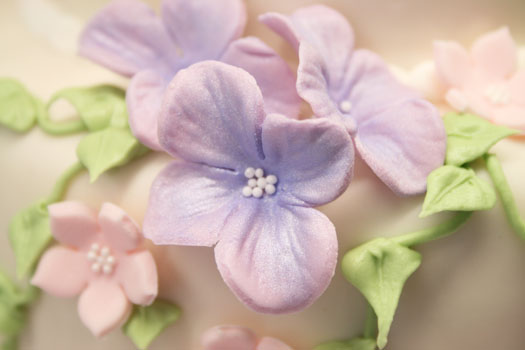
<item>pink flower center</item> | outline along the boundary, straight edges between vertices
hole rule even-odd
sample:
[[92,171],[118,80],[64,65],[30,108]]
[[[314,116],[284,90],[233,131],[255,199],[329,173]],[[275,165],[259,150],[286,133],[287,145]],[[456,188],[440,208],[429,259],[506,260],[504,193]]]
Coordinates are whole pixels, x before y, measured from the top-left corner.
[[511,95],[508,87],[502,84],[493,84],[486,88],[484,93],[485,97],[489,99],[491,103],[498,105],[505,105],[509,104],[511,99]]
[[245,171],[244,175],[247,179],[247,185],[243,187],[242,192],[243,196],[247,197],[251,197],[260,198],[265,194],[269,195],[273,195],[276,191],[276,185],[278,181],[277,176],[273,175],[269,175],[265,176],[264,170],[261,168],[256,169],[252,167],[248,167]]
[[116,261],[115,256],[111,255],[111,251],[109,247],[105,246],[101,246],[97,243],[93,243],[87,255],[87,259],[91,262],[91,270],[95,273],[103,273],[109,275],[113,272]]

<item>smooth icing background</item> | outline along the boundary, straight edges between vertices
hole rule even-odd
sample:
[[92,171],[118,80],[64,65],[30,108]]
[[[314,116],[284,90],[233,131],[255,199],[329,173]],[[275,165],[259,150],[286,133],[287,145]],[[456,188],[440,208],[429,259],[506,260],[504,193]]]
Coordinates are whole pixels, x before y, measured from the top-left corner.
[[[525,343],[523,328],[525,321],[525,246],[509,228],[499,204],[493,210],[476,214],[463,230],[452,237],[428,244],[420,249],[423,255],[422,266],[409,281],[403,294],[387,348],[392,350],[521,349]],[[310,308],[298,314],[279,316],[267,316],[254,313],[237,301],[222,281],[215,266],[212,248],[154,247],[161,275],[161,295],[179,304],[183,310],[183,317],[153,344],[152,349],[173,349],[198,350],[198,338],[207,329],[218,324],[231,323],[248,326],[260,334],[278,337],[299,350],[307,350],[322,341],[353,336],[360,331],[364,321],[365,302],[358,292],[344,280],[339,270],[327,292]],[[518,0],[494,1],[485,0],[451,1],[396,0],[319,1],[339,9],[354,25],[358,46],[376,50],[390,63],[407,68],[431,57],[433,39],[454,39],[468,45],[479,35],[505,24],[509,25],[518,44],[525,45],[525,28],[522,23],[525,2]],[[125,80],[83,59],[74,56],[75,30],[106,1],[45,0],[68,19],[61,22],[55,19],[56,12],[36,11],[44,0],[3,0],[0,5],[0,76],[11,76],[21,80],[35,93],[45,99],[60,88],[111,82],[125,87]],[[75,161],[75,148],[81,136],[49,137],[36,128],[26,135],[18,135],[0,128],[0,227],[4,233],[0,237],[0,265],[14,274],[14,257],[7,242],[7,224],[14,214],[50,191],[59,174]],[[424,220],[416,218],[423,198],[400,199],[395,196],[359,161],[354,181],[340,199],[322,209],[332,220],[338,230],[341,255],[350,248],[370,238],[408,232],[443,220],[446,215]],[[76,310],[76,301],[44,296],[35,306],[31,322],[22,343],[22,349],[54,350],[59,349],[132,349],[132,343],[117,331],[99,342],[81,325]],[[98,207],[105,201],[113,201],[141,223],[147,200],[149,184],[170,158],[160,154],[149,154],[138,161],[104,175],[95,184],[89,185],[87,173],[76,179],[67,197]],[[525,217],[525,141],[505,140],[494,148],[501,161],[522,213]],[[248,0],[249,22],[247,33],[260,36],[294,63],[293,53],[279,38],[256,21],[256,15],[267,11],[288,12],[315,1]],[[21,15],[21,8],[31,9],[36,13]]]

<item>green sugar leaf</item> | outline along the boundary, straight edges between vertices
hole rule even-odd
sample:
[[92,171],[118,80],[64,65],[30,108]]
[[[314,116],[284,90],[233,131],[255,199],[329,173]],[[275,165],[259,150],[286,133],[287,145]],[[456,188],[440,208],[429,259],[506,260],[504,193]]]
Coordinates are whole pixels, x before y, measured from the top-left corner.
[[17,132],[25,132],[32,128],[36,121],[38,110],[38,103],[34,97],[26,90],[24,86],[15,80],[7,78],[0,78],[0,124]]
[[81,140],[77,148],[77,155],[79,160],[89,171],[92,183],[103,173],[110,169],[123,165],[127,163],[134,158],[144,153],[146,148],[139,143],[127,128],[111,128],[95,132],[88,135]]
[[314,348],[314,350],[376,350],[376,341],[373,339],[359,338],[355,338],[347,341],[337,341],[329,342],[321,344]]
[[511,129],[501,126],[495,125],[475,115],[450,113],[444,116],[444,122],[447,134],[447,141],[446,164],[459,166],[477,159],[487,153],[492,146],[503,138],[519,133],[519,131]]
[[166,328],[178,320],[181,312],[178,307],[168,302],[160,300],[156,300],[152,305],[145,307],[139,306],[135,306],[133,312],[123,328],[124,333],[131,339],[138,348],[142,350],[147,348],[152,341]]
[[408,278],[419,266],[421,262],[421,255],[418,253],[391,240],[383,238],[377,238],[347,252],[342,261],[342,269],[345,276],[365,297],[373,309],[378,318],[378,330],[377,345],[381,349],[386,346],[387,338],[399,300],[403,286]]
[[10,222],[9,229],[9,234],[10,242],[16,258],[17,270],[18,277],[26,277],[32,273],[35,265],[43,252],[52,240],[52,236],[49,224],[49,217],[46,202],[41,201],[17,213]]
[[427,183],[427,192],[420,217],[425,217],[438,212],[445,211],[469,211],[486,210],[491,208],[495,205],[496,199],[496,195],[492,187],[486,182],[477,177],[475,173],[472,169],[467,169],[449,165],[445,165],[435,170],[428,176]]

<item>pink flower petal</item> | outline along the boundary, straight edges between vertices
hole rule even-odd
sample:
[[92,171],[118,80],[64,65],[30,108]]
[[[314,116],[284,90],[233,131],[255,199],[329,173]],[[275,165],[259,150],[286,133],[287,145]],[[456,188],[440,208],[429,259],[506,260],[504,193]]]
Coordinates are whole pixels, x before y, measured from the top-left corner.
[[89,263],[87,258],[83,253],[61,246],[57,246],[51,248],[45,252],[40,260],[36,271],[31,281],[32,284],[44,290],[48,293],[58,297],[71,297],[79,294],[87,285],[89,274]]
[[487,76],[493,79],[500,79],[509,78],[512,73],[516,70],[517,62],[517,49],[514,41],[511,36],[508,28],[506,27],[489,33],[481,37],[473,44],[472,51],[472,55],[477,68],[482,70]]
[[98,279],[91,282],[87,289],[81,294],[78,304],[78,309],[79,315],[82,321],[96,337],[102,337],[125,322],[131,311],[131,305],[121,288],[109,279]]
[[241,208],[230,216],[215,250],[216,261],[222,277],[238,298],[255,311],[267,313],[284,313],[297,311],[305,308],[314,302],[326,289],[334,273],[337,261],[337,239],[334,227],[328,218],[315,209],[296,206],[281,206],[256,200],[247,199]]
[[221,61],[244,69],[255,78],[265,100],[265,109],[266,113],[280,113],[293,118],[297,118],[301,104],[301,100],[297,94],[295,87],[296,81],[295,75],[291,70],[288,65],[275,51],[257,38],[253,37],[246,37],[235,41],[230,45],[222,57]]
[[468,97],[461,90],[454,88],[450,89],[449,89],[445,95],[445,99],[449,104],[452,107],[456,110],[460,112],[464,112],[469,108],[469,104]]
[[257,350],[293,350],[293,349],[279,340],[274,338],[269,337],[265,337],[260,340],[260,341],[256,349]]
[[502,106],[503,107],[496,108],[493,114],[492,121],[493,122],[499,125],[503,125],[512,128],[520,130],[525,132],[525,106],[512,105]]
[[151,68],[170,77],[177,68],[177,51],[160,18],[158,18],[153,10],[141,1],[137,0],[115,0],[103,9],[89,22],[81,36],[79,44],[79,50],[80,54],[114,71],[127,76],[131,76],[141,70]]
[[236,182],[237,175],[230,171],[187,162],[175,161],[167,166],[156,178],[151,188],[149,202],[143,225],[145,236],[150,239],[156,244],[172,244],[183,245],[212,246],[216,243],[228,217],[237,207],[236,199],[242,196],[241,191],[245,183]]
[[446,41],[436,41],[434,44],[434,60],[436,68],[436,73],[443,83],[448,87],[463,87],[472,72],[472,62],[466,49],[456,42]]
[[[512,97],[512,102],[525,107],[525,69],[522,69],[515,74],[511,79],[509,83],[510,92]],[[523,119],[525,119],[525,115],[524,117]]]
[[272,114],[267,116],[263,126],[262,138],[265,161],[273,165],[273,171],[279,180],[278,191],[283,191],[298,199],[300,204],[306,203],[310,206],[316,206],[325,204],[337,198],[347,187],[352,175],[354,159],[354,151],[352,142],[346,130],[338,124],[326,119],[315,119],[296,121],[277,114]]
[[48,206],[48,210],[50,215],[50,225],[53,236],[61,243],[78,248],[83,248],[95,241],[99,230],[97,220],[96,213],[90,208],[82,203],[74,201],[65,201]]
[[256,346],[256,342],[255,335],[249,330],[245,328],[236,326],[218,326],[208,330],[203,334],[201,342],[204,350],[255,350]]
[[103,204],[99,214],[99,224],[104,234],[105,238],[112,248],[122,251],[129,251],[137,248],[141,244],[143,237],[137,224],[120,208],[110,203],[105,203]]
[[236,170],[243,173],[247,167],[254,166],[253,161],[262,157],[260,139],[261,125],[265,115],[262,95],[254,78],[242,69],[216,61],[208,61],[195,64],[179,72],[169,86],[166,92],[159,122],[159,137],[161,145],[171,155],[193,162],[206,164],[211,166]]
[[121,258],[116,270],[117,278],[124,290],[128,298],[132,303],[142,305],[150,305],[155,299],[158,293],[158,277],[156,265],[152,255],[148,250],[143,250]]
[[167,84],[163,77],[158,74],[153,70],[145,70],[138,73],[133,77],[127,90],[126,96],[127,106],[129,113],[129,122],[132,132],[139,141],[151,149],[159,151],[162,150],[158,138],[158,122],[162,101]]
[[202,60],[219,59],[229,43],[242,35],[246,21],[246,9],[243,0],[194,0],[190,1],[184,0],[162,0],[162,18],[169,33],[182,52],[185,62],[197,62]]

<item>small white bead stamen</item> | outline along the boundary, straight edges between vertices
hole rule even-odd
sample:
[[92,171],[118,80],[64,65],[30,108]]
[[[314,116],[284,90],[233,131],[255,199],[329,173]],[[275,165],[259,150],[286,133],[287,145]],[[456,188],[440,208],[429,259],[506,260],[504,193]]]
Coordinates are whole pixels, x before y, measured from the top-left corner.
[[91,263],[91,269],[94,273],[98,273],[102,272],[107,275],[111,274],[113,272],[116,261],[115,257],[110,254],[111,252],[109,247],[105,246],[101,248],[98,244],[95,243],[91,245],[90,251],[87,254],[87,258]]
[[509,90],[505,86],[501,85],[491,85],[485,89],[484,95],[494,104],[502,105],[506,105],[510,103],[511,98]]
[[341,111],[341,112],[345,113],[349,113],[351,111],[352,107],[352,103],[350,101],[346,100],[345,100],[340,103],[339,107]]
[[274,175],[270,175],[264,176],[264,170],[260,168],[255,169],[250,167],[245,170],[244,175],[248,178],[247,185],[243,187],[242,191],[242,195],[247,198],[250,197],[261,198],[265,194],[269,195],[273,195],[276,191],[276,185],[279,179]]

